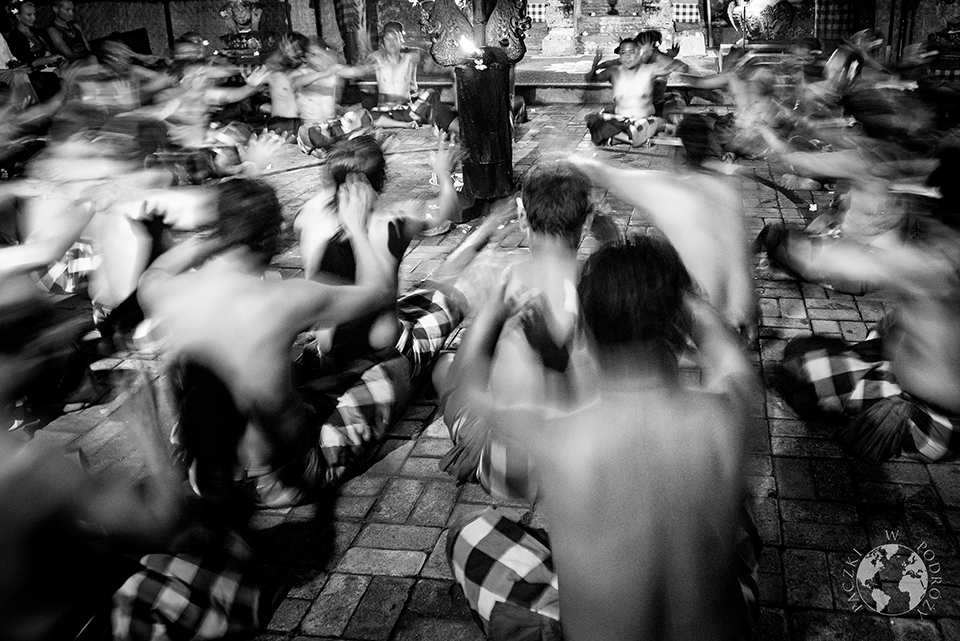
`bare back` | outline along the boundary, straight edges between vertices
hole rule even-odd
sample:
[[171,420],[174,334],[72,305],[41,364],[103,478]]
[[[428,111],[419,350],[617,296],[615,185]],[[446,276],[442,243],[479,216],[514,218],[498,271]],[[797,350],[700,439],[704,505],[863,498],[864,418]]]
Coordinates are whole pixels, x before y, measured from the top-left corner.
[[606,382],[601,399],[572,414],[546,423],[543,432],[545,443],[537,459],[561,590],[564,636],[572,640],[603,639],[730,639],[739,595],[733,567],[736,518],[741,498],[740,470],[742,421],[720,397],[668,387],[638,390],[637,386]]

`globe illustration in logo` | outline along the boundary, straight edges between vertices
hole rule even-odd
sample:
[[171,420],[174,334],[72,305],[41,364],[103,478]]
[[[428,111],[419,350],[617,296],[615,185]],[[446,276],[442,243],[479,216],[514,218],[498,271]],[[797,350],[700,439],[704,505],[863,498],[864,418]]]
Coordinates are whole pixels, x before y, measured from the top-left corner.
[[913,550],[900,544],[890,543],[874,548],[864,555],[857,567],[856,577],[859,596],[866,607],[877,613],[889,616],[896,616],[906,614],[919,606],[926,594],[929,583],[928,568],[920,556]]

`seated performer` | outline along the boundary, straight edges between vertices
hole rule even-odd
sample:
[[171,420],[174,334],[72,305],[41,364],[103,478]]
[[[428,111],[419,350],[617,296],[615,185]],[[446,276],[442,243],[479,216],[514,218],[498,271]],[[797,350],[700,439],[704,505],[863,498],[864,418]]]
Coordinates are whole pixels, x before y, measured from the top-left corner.
[[640,146],[664,128],[665,121],[657,116],[654,101],[655,83],[658,78],[666,77],[675,70],[683,70],[686,66],[666,56],[656,56],[652,38],[640,44],[634,38],[623,39],[614,51],[619,57],[619,64],[600,70],[603,53],[598,49],[590,71],[585,76],[586,82],[610,81],[613,86],[614,100],[614,111],[589,114],[586,119],[593,143],[599,146],[620,142]]
[[321,40],[312,39],[307,46],[304,63],[290,72],[289,81],[295,93],[296,104],[300,115],[301,125],[297,133],[297,143],[305,153],[324,152],[336,142],[345,138],[351,133],[372,124],[372,117],[363,108],[343,111],[338,108],[338,98],[343,78],[356,76],[359,72],[355,68],[340,64],[332,50]]
[[281,37],[277,50],[268,59],[266,64],[269,74],[266,80],[269,90],[270,103],[266,110],[270,114],[265,127],[286,139],[295,139],[302,124],[296,94],[291,82],[292,73],[302,65],[309,45],[309,40],[300,33],[292,33]]
[[[530,288],[544,295],[538,303],[551,321],[550,342],[554,343],[557,361],[553,366],[565,370],[573,347],[579,307],[575,292],[580,267],[577,256],[583,231],[593,217],[590,196],[591,184],[584,174],[570,165],[536,169],[525,181],[517,207],[520,226],[526,233],[531,253],[526,260],[509,266],[501,277],[509,296],[518,296]],[[529,467],[527,454],[515,443],[495,439],[488,416],[471,406],[468,390],[462,379],[465,353],[454,358],[442,357],[435,368],[433,378],[441,403],[441,408],[454,446],[441,461],[441,467],[461,482],[479,482],[485,491],[498,498],[522,498],[533,500],[536,496],[536,486]],[[519,320],[505,328],[496,356],[492,383],[495,396],[506,404],[538,394],[551,377],[550,370],[539,367],[539,357],[533,352]],[[495,222],[505,216],[490,216]],[[514,214],[511,207],[505,215]]]
[[335,287],[305,280],[263,281],[260,276],[279,247],[280,208],[272,189],[250,180],[234,179],[218,185],[218,215],[209,237],[188,240],[160,256],[140,277],[139,299],[148,317],[156,323],[154,334],[181,363],[181,438],[195,487],[202,493],[236,495],[238,471],[251,500],[271,505],[292,497],[277,485],[286,482],[298,499],[317,483],[327,469],[302,399],[295,390],[289,352],[297,334],[316,323],[337,324],[374,310],[391,291],[392,281],[384,275],[360,221],[369,201],[368,189],[354,181],[340,192],[344,223],[349,231],[357,261],[357,285]]
[[[651,235],[603,246],[586,261],[578,290],[589,355],[596,365],[596,378],[583,395],[576,384],[505,408],[495,401],[490,389],[491,359],[503,326],[513,313],[511,302],[497,296],[477,317],[463,343],[464,382],[478,411],[488,415],[498,436],[521,443],[531,454],[549,534],[516,523],[492,508],[466,515],[448,534],[447,552],[454,575],[489,639],[513,639],[522,630],[539,630],[545,638],[565,639],[747,639],[756,598],[754,547],[737,520],[742,516],[744,439],[748,422],[748,403],[755,391],[755,376],[734,332],[707,303],[693,294],[693,284],[675,250],[663,238]],[[706,376],[706,390],[685,389],[678,378],[677,353],[687,341],[687,331],[697,345]]]
[[724,69],[721,73],[704,77],[686,76],[690,86],[699,89],[724,89],[730,92],[735,108],[733,112],[722,116],[712,115],[712,130],[725,160],[732,160],[738,156],[750,157],[761,155],[766,148],[758,127],[776,127],[780,125],[779,107],[774,98],[775,77],[768,68],[758,65],[756,57],[751,54],[744,54],[742,50],[734,49],[724,62]]
[[[386,161],[379,143],[370,135],[338,142],[327,155],[327,167],[330,183],[303,205],[293,225],[299,236],[305,276],[311,279],[330,283],[351,282],[354,278],[354,258],[340,221],[335,195],[350,174],[359,173],[365,175],[375,194],[380,195],[386,179]],[[369,231],[379,255],[396,283],[400,263],[412,240],[441,226],[449,226],[449,220],[459,206],[458,195],[453,185],[452,171],[463,154],[458,148],[441,141],[433,165],[440,189],[434,213],[430,214],[430,204],[411,202],[400,204],[399,211],[388,215],[375,215],[370,210],[362,222]],[[396,344],[399,327],[394,306],[396,292],[384,301],[384,309],[380,315],[336,328],[316,331],[315,351],[334,362],[351,359]]]
[[421,60],[421,50],[404,47],[404,28],[399,22],[386,22],[381,38],[381,48],[371,54],[366,62],[357,68],[360,75],[375,73],[377,82],[377,102],[366,106],[373,113],[375,126],[387,128],[416,128],[432,122],[434,107],[439,100],[439,93],[432,89],[420,91],[417,82],[417,68]]
[[960,317],[960,238],[956,215],[959,201],[956,180],[960,154],[955,148],[942,152],[940,165],[928,181],[942,192],[943,223],[930,219],[920,221],[914,239],[903,244],[872,247],[843,240],[811,246],[820,270],[897,294],[899,303],[861,343],[849,344],[838,338],[817,336],[794,338],[785,348],[779,387],[787,402],[805,419],[835,418],[841,421],[837,436],[853,455],[876,464],[899,455],[926,462],[955,459],[960,453],[960,335],[955,331]]

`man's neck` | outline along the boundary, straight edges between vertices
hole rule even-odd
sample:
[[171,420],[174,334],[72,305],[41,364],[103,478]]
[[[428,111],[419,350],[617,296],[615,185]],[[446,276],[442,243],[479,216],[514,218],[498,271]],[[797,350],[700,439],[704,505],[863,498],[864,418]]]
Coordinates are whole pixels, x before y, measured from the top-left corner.
[[577,254],[577,248],[562,238],[556,236],[544,234],[536,232],[530,232],[529,236],[531,254],[538,255],[547,255],[565,258],[570,258],[575,259]]
[[662,345],[646,342],[635,342],[614,346],[598,347],[595,352],[604,387],[610,391],[633,391],[650,388],[675,385],[678,380],[678,367],[676,355]]
[[64,20],[58,17],[54,19],[54,24],[65,29],[69,29],[72,28],[72,23]]

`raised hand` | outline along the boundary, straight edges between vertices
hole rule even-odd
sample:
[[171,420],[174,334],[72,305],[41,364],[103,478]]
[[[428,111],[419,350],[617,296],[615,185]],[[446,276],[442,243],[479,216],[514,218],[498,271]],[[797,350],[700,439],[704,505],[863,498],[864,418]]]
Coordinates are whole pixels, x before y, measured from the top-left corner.
[[437,174],[438,178],[443,175],[450,175],[457,164],[467,156],[467,151],[455,144],[448,142],[447,135],[441,135],[436,153],[433,160],[433,171]]
[[346,231],[352,234],[358,233],[364,234],[369,214],[377,197],[376,193],[362,174],[354,173],[347,176],[345,181],[338,190],[338,209],[340,218]]
[[262,65],[250,70],[245,70],[241,72],[245,83],[249,86],[254,87],[262,85],[267,79],[270,73],[270,72],[266,67]]
[[258,135],[251,136],[246,145],[240,148],[241,158],[245,166],[245,174],[253,175],[270,168],[277,157],[284,143],[284,139],[273,132],[264,132]]

